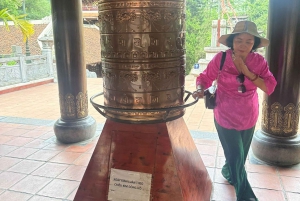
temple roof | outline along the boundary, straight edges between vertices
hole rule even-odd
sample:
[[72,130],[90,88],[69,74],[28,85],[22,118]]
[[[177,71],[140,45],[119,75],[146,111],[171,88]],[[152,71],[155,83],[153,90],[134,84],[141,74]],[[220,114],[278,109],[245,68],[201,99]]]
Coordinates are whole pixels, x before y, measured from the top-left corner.
[[[101,61],[101,57],[100,34],[98,29],[94,26],[88,26],[84,25],[83,30],[84,37],[85,57],[86,64],[95,63]],[[10,32],[2,25],[0,25],[0,37],[1,35],[0,44],[0,55],[7,54],[12,54],[12,45],[21,46],[22,48],[22,53],[25,54],[26,50],[25,42],[23,40],[22,32],[13,25],[9,25]],[[38,38],[42,33],[45,29],[49,23],[42,23],[38,24],[34,23],[34,28],[35,32],[33,36],[30,37],[28,42],[31,55],[41,54],[41,48],[38,42]]]

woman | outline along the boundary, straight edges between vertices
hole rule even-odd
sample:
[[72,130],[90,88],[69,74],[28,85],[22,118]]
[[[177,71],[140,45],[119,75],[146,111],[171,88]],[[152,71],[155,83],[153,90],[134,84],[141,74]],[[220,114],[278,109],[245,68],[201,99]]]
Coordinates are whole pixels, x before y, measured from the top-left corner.
[[244,165],[246,160],[255,128],[259,112],[259,108],[257,87],[269,95],[273,92],[277,83],[273,75],[269,70],[267,61],[259,54],[254,52],[257,48],[267,46],[270,42],[258,34],[256,24],[250,21],[239,21],[236,25],[232,33],[220,37],[219,42],[229,47],[222,70],[219,73],[222,52],[218,53],[212,60],[204,71],[197,78],[196,82],[197,90],[192,96],[202,98],[204,94],[204,90],[211,86],[213,81],[218,77],[217,86],[216,106],[214,110],[214,118],[215,124],[224,152],[226,160],[221,172],[228,182],[235,187],[236,195],[238,201],[256,201],[257,199],[248,181]]

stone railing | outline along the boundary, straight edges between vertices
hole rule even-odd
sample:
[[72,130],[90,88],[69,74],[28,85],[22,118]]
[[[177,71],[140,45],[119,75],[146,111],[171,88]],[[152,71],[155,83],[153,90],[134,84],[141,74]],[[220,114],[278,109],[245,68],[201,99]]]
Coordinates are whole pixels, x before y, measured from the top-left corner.
[[45,55],[27,56],[22,55],[18,57],[4,58],[0,58],[0,87],[2,87],[22,83],[24,83],[45,78],[53,78],[53,68],[52,63],[48,55],[44,54]]

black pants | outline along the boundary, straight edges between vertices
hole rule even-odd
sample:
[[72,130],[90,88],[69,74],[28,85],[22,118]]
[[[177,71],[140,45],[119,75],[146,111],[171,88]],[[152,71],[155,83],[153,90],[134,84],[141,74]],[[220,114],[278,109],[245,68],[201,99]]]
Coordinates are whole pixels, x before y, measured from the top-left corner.
[[226,178],[229,183],[235,187],[236,195],[238,201],[256,201],[257,199],[248,181],[246,172],[245,167],[245,163],[248,153],[252,139],[255,128],[255,126],[251,129],[239,131],[232,129],[228,129],[221,127],[215,120],[215,125],[223,148],[226,160],[224,165],[222,169],[222,175]]

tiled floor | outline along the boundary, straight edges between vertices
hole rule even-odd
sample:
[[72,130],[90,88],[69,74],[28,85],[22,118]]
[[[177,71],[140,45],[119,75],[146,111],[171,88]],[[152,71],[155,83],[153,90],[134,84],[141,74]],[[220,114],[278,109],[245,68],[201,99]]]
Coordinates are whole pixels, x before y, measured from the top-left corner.
[[[57,141],[53,131],[53,123],[59,118],[58,91],[57,82],[0,95],[0,201],[61,201],[73,200],[75,194],[100,134],[105,119],[90,105],[88,113],[98,121],[98,127],[95,137],[87,141],[75,144],[62,144]],[[204,109],[203,102],[201,99],[196,105],[188,108],[184,117],[211,178],[214,183],[214,188],[212,200],[227,201],[235,201],[235,195],[233,187],[224,180],[220,173],[220,169],[224,162],[224,154],[214,129],[212,111]],[[300,201],[300,165],[288,168],[284,168],[254,164],[248,160],[246,166],[249,180],[260,201]],[[96,79],[88,78],[88,92],[90,96],[100,92],[102,88],[102,79]],[[192,79],[187,79],[185,88],[191,92],[194,88]],[[258,121],[257,129],[261,128]]]

